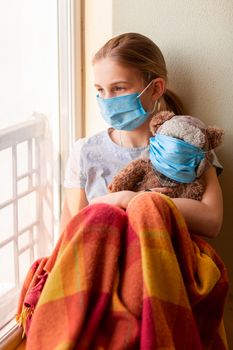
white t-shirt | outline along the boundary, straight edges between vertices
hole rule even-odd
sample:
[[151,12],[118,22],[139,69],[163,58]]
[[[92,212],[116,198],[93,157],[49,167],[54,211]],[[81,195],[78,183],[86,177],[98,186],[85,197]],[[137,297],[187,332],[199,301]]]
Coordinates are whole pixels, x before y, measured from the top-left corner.
[[[88,201],[98,196],[104,195],[108,193],[107,187],[117,173],[125,166],[133,160],[137,159],[149,149],[149,146],[136,148],[130,148],[122,147],[112,141],[109,135],[110,128],[100,132],[88,138],[80,138],[75,144],[67,162],[64,185],[65,188],[84,188]],[[214,152],[213,165],[217,168],[218,174],[223,170]]]

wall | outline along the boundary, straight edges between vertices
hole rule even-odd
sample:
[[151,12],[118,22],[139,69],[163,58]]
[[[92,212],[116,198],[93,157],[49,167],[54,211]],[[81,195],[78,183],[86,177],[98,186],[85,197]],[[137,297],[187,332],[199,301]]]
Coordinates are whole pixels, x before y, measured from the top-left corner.
[[92,58],[94,54],[112,35],[112,0],[103,0],[99,1],[93,0],[85,0],[85,10],[84,8],[85,16],[84,32],[85,50],[85,77],[84,81],[85,87],[85,115],[87,116],[85,126],[85,131],[86,135],[93,134],[107,127],[101,116],[100,116],[96,101],[96,91],[94,87],[94,84],[92,68]]
[[[233,223],[232,209],[233,205],[233,186],[231,181],[233,177],[233,120],[232,116],[233,104],[233,42],[232,38],[233,28],[233,8],[231,0],[218,1],[214,0],[198,0],[194,1],[182,0],[145,0],[137,0],[136,5],[134,0],[114,0],[113,5],[113,36],[125,32],[139,32],[148,36],[158,44],[164,54],[167,63],[169,75],[169,86],[178,93],[187,108],[188,112],[203,119],[206,123],[219,125],[225,129],[225,139],[224,146],[219,150],[218,155],[224,167],[224,172],[220,178],[223,190],[225,211],[224,218],[224,224],[220,236],[213,243],[228,268],[231,281],[233,281],[233,261],[232,257],[233,237],[232,231]],[[225,320],[229,341],[233,349],[233,286],[231,283],[231,289],[225,315]]]
[[[169,74],[169,87],[176,91],[183,101],[189,113],[202,119],[207,123],[219,125],[225,129],[225,139],[224,146],[218,151],[218,155],[224,167],[224,173],[219,177],[223,190],[225,211],[223,228],[219,237],[211,241],[223,259],[228,269],[231,281],[233,281],[233,262],[232,255],[233,237],[232,233],[233,221],[232,209],[233,205],[233,187],[231,181],[233,177],[233,120],[232,116],[233,104],[233,42],[232,38],[233,26],[233,8],[231,0],[197,0],[192,2],[187,0],[136,0],[116,0],[99,2],[88,0],[86,12],[86,37],[87,41],[86,54],[86,92],[87,96],[86,107],[87,116],[86,125],[86,134],[90,135],[106,127],[100,116],[96,105],[91,66],[91,56],[110,36],[130,31],[139,32],[148,36],[157,43],[164,55],[167,63]],[[229,343],[233,345],[233,288],[231,283],[231,292],[229,296],[225,314],[225,323],[227,330]]]

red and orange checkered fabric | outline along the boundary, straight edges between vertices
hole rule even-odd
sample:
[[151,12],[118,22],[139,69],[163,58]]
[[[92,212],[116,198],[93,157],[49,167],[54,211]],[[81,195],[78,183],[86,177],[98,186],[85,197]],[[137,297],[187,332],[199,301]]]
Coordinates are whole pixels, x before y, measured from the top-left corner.
[[[154,193],[142,193],[135,197],[130,203],[126,212],[114,206],[105,204],[95,204],[87,207],[71,220],[65,229],[52,255],[36,263],[26,278],[19,305],[18,316],[26,313],[28,319],[33,318],[27,336],[26,348],[35,350],[70,349],[111,349],[115,350],[124,349],[158,349],[199,350],[204,349],[225,350],[227,347],[222,317],[228,286],[228,281],[225,267],[213,248],[199,237],[189,234],[183,218],[171,200],[166,196]],[[33,314],[28,311],[25,301],[33,289],[39,299]]]

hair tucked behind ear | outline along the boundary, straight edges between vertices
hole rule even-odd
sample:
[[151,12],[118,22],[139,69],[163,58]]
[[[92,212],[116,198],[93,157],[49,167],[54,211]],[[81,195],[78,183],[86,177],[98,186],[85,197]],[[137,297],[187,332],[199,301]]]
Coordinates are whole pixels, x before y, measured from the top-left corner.
[[163,95],[160,99],[159,102],[158,111],[162,111],[166,110],[171,111],[175,113],[175,115],[180,115],[184,114],[184,109],[182,103],[176,94],[171,91],[172,90],[166,89],[165,93]]
[[[167,70],[165,61],[162,53],[158,46],[150,39],[142,34],[134,33],[124,33],[109,40],[95,55],[93,59],[93,64],[102,59],[109,57],[123,65],[132,67],[140,71],[144,79],[146,85],[152,80],[161,77],[167,84]],[[158,111],[164,110],[168,110],[172,111],[176,114],[183,114],[183,107],[178,97],[174,93],[167,89],[162,97],[158,100]]]

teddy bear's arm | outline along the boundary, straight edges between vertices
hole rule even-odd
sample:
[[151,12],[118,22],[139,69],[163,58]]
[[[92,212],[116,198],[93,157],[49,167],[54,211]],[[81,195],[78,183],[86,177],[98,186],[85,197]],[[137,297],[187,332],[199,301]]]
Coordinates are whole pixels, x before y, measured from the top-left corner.
[[131,162],[125,167],[114,177],[112,181],[109,185],[108,188],[110,192],[117,192],[123,190],[135,190],[136,185],[143,179],[147,170],[150,161],[146,159],[138,159]]

